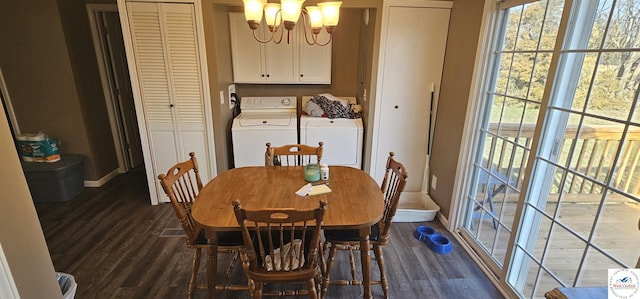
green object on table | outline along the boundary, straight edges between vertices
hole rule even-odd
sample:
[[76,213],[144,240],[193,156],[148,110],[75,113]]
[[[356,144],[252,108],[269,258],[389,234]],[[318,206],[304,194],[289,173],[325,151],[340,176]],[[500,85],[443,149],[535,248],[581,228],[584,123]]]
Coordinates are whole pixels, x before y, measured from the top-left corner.
[[318,164],[313,163],[315,164],[309,164],[305,166],[304,175],[306,181],[311,182],[315,182],[320,180],[320,169],[318,165]]

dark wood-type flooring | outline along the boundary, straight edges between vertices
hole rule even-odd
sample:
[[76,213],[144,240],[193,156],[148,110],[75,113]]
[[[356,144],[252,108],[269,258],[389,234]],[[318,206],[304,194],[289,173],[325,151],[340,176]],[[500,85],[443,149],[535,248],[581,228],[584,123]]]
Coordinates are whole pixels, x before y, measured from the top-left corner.
[[[180,227],[169,204],[151,205],[144,173],[139,169],[129,173],[119,175],[101,188],[86,188],[84,193],[67,202],[61,203],[35,203],[55,269],[73,275],[78,285],[76,298],[185,298],[190,272],[192,250],[187,248],[182,237],[165,237],[167,230]],[[504,298],[464,250],[436,220],[428,223],[394,223],[392,235],[393,243],[383,248],[389,282],[389,298]],[[448,237],[453,242],[453,251],[448,254],[436,254],[412,236],[417,225],[429,225]],[[330,286],[326,298],[358,298],[362,296],[361,288],[356,286]],[[339,277],[348,272],[348,261],[346,252],[342,252],[337,258],[332,276]],[[248,292],[218,292],[218,298],[249,298]],[[233,279],[237,283],[247,282],[238,264]],[[199,281],[204,284],[206,276],[204,258],[200,268]],[[382,298],[382,287],[374,285],[372,291],[375,298]],[[197,290],[196,298],[207,298],[207,290]],[[378,277],[378,269],[374,261],[372,265],[373,277]],[[229,256],[222,256],[219,265],[229,260]],[[219,266],[219,276],[224,270]]]

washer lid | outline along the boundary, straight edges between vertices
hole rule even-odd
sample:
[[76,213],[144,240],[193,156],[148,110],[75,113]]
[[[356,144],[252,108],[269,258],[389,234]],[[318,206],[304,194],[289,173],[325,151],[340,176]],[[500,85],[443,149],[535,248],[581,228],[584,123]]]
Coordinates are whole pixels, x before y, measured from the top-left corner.
[[254,112],[250,113],[241,113],[238,117],[238,121],[241,127],[262,126],[288,126],[291,124],[292,114],[288,112],[273,112],[267,113]]

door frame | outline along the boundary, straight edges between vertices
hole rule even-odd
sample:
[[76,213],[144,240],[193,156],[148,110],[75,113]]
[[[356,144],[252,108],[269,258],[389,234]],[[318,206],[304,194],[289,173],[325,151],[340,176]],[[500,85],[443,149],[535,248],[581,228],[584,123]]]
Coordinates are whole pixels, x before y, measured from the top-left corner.
[[3,102],[6,114],[8,116],[8,120],[13,131],[14,136],[21,134],[18,122],[12,104],[1,68],[0,69],[0,99]]
[[18,290],[13,277],[7,260],[2,247],[2,244],[0,244],[0,298],[16,299],[20,298]]
[[107,111],[118,162],[118,173],[126,173],[131,169],[128,156],[128,152],[125,137],[120,129],[123,125],[120,120],[116,115],[116,110],[115,108],[118,103],[117,95],[113,93],[112,78],[112,72],[107,71],[107,61],[106,57],[108,54],[102,41],[99,21],[96,17],[96,13],[107,12],[113,12],[118,13],[118,9],[117,4],[87,4],[87,10],[91,32],[99,70],[103,92],[106,103]]

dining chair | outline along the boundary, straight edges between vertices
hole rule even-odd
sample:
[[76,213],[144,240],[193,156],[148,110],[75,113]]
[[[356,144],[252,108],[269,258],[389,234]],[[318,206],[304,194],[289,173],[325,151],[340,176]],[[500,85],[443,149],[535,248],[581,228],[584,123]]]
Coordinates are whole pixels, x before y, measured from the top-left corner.
[[[262,296],[293,296],[308,295],[311,299],[319,298],[321,270],[317,259],[322,257],[317,253],[320,243],[321,226],[326,209],[327,201],[320,201],[318,208],[306,210],[284,209],[248,210],[242,208],[238,199],[232,202],[235,215],[240,226],[244,241],[244,247],[241,253],[244,268],[249,280],[249,288],[252,298],[262,298]],[[284,283],[286,282],[306,282],[307,288],[300,290],[286,290],[264,291],[265,283]]]
[[290,144],[272,148],[271,143],[266,143],[265,162],[265,166],[303,166],[312,163],[316,163],[319,165],[321,161],[323,150],[323,142],[319,142],[319,145],[316,147],[303,144]]
[[[356,272],[353,250],[373,250],[375,258],[379,268],[380,276],[380,281],[371,281],[371,284],[381,284],[384,292],[384,297],[388,299],[388,284],[384,269],[384,263],[382,247],[390,242],[392,220],[395,215],[401,193],[405,186],[407,178],[407,173],[405,167],[393,158],[394,153],[390,152],[386,165],[386,169],[381,188],[384,198],[384,210],[382,219],[371,227],[370,240],[370,248],[360,248],[359,234],[359,230],[325,230],[324,235],[325,239],[324,244],[324,250],[329,252],[324,273],[321,293],[322,297],[326,294],[329,284],[336,285],[362,285],[363,281],[356,279]],[[342,280],[330,281],[330,275],[337,250],[348,250],[351,269],[351,280]]]
[[[166,174],[160,174],[158,178],[164,191],[169,198],[174,211],[186,235],[186,244],[188,248],[195,249],[192,264],[192,271],[188,289],[188,297],[192,299],[196,288],[207,289],[207,284],[197,285],[197,277],[202,249],[207,249],[208,253],[215,257],[211,260],[216,263],[213,268],[217,270],[217,253],[234,253],[232,257],[222,284],[216,286],[216,289],[237,290],[246,290],[249,288],[245,285],[241,285],[233,286],[228,284],[231,273],[239,257],[239,251],[242,247],[243,242],[241,232],[218,232],[218,236],[215,243],[205,238],[204,230],[195,222],[191,215],[191,208],[193,203],[203,186],[199,172],[197,160],[194,152],[189,153],[190,159],[179,163],[170,168]],[[208,275],[214,275],[214,282],[216,273],[208,273]]]

